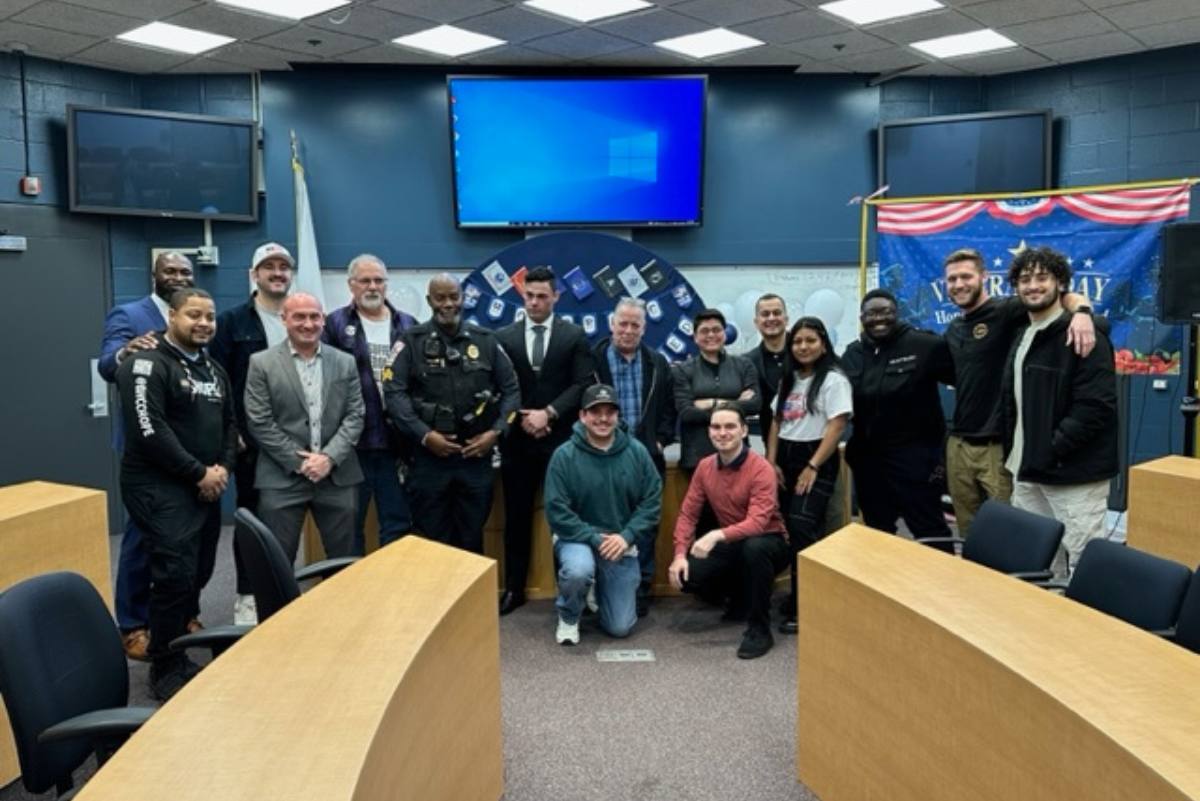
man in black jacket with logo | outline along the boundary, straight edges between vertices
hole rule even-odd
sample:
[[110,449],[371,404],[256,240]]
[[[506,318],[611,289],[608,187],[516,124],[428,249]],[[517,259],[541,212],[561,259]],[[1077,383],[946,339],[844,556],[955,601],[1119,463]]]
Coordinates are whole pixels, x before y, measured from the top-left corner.
[[1055,560],[1055,574],[1069,576],[1089,539],[1103,535],[1109,482],[1118,472],[1118,422],[1114,358],[1111,344],[1104,334],[1097,335],[1094,350],[1082,357],[1062,345],[1072,315],[1062,307],[1062,296],[1070,285],[1071,272],[1064,255],[1046,247],[1020,251],[1011,262],[1009,277],[1028,313],[1028,324],[1014,344],[1004,377],[1003,392],[1006,437],[1007,467],[1015,479],[1012,500],[1014,506],[1059,519],[1066,527],[1062,544],[1066,553]]
[[[672,372],[663,355],[642,344],[646,321],[645,302],[637,298],[626,297],[619,300],[614,310],[611,324],[612,338],[601,341],[593,352],[598,383],[614,387],[617,395],[621,421],[626,423],[630,434],[646,447],[661,477],[665,477],[665,462],[662,450],[675,439],[675,411]],[[637,595],[637,611],[639,618],[646,615],[650,600],[655,570],[655,532],[644,541],[637,542],[641,578]]]
[[526,317],[496,332],[496,339],[508,355],[520,387],[520,412],[500,446],[505,512],[505,591],[500,601],[500,614],[507,614],[523,605],[531,550],[532,525],[536,492],[542,487],[549,460],[555,449],[568,440],[578,416],[581,393],[593,379],[592,357],[583,329],[553,314],[559,294],[554,273],[546,266],[537,266],[526,272],[523,293]]
[[167,329],[153,349],[137,352],[123,362],[116,375],[126,435],[121,471],[121,489],[127,508],[145,536],[150,558],[150,680],[152,693],[162,701],[172,697],[198,670],[183,654],[170,653],[169,642],[186,633],[192,610],[198,607],[199,592],[212,572],[220,524],[220,500],[234,463],[237,435],[230,384],[224,370],[203,352],[215,329],[215,309],[212,297],[202,290],[186,287],[171,296]]
[[853,387],[854,429],[846,450],[847,461],[852,468],[859,503],[866,525],[895,534],[898,518],[903,518],[913,537],[945,537],[951,535],[941,509],[942,457],[945,423],[937,383],[954,383],[953,364],[944,339],[930,332],[918,330],[898,321],[896,297],[886,290],[876,289],[865,294],[859,311],[864,331],[860,339],[849,344],[841,360]]

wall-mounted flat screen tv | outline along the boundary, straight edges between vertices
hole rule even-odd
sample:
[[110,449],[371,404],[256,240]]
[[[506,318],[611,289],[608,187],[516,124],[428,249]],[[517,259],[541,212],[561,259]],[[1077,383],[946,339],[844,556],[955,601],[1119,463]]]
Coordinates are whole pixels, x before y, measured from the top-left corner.
[[256,124],[251,120],[112,108],[68,106],[68,147],[70,210],[79,212],[235,221],[256,221],[258,214],[255,169]]
[[456,222],[462,228],[483,228],[695,226],[701,224],[706,77],[683,75],[656,77],[531,77],[449,76],[448,85]]
[[888,197],[977,194],[1034,191],[1052,188],[1051,158],[1052,116],[1049,110],[1031,110],[946,116],[901,120],[880,124],[878,141],[879,184],[889,186]]

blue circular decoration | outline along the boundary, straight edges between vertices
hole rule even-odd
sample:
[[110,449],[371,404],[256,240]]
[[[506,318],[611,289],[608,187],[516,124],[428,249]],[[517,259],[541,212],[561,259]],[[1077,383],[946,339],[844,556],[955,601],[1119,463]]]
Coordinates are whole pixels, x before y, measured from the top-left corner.
[[[661,353],[670,361],[681,361],[697,351],[692,338],[692,316],[706,306],[697,292],[670,263],[643,247],[610,234],[572,231],[543,234],[509,246],[471,272],[463,281],[464,319],[493,331],[524,317],[521,289],[526,270],[538,266],[549,266],[558,278],[559,297],[554,313],[581,326],[593,346],[610,335],[609,319],[618,300],[625,295],[646,300],[646,329],[642,342]],[[735,328],[729,341],[737,337]]]

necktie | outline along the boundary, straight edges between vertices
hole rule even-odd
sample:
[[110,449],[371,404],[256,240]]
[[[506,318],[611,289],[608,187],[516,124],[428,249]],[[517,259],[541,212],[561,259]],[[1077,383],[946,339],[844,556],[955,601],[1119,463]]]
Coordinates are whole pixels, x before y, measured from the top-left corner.
[[546,325],[533,325],[534,337],[531,362],[532,368],[536,371],[540,371],[544,359],[545,335]]

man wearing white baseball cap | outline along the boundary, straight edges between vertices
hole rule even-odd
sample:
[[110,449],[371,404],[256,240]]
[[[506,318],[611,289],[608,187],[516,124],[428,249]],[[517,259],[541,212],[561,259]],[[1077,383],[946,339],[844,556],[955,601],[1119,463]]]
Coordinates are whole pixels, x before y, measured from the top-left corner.
[[[255,250],[251,260],[249,273],[255,289],[246,303],[224,312],[218,318],[217,331],[209,347],[209,355],[225,368],[232,386],[239,439],[235,474],[237,505],[257,514],[258,493],[254,486],[258,447],[248,430],[244,405],[244,393],[248,368],[251,355],[283,341],[286,335],[281,316],[282,305],[291,288],[295,261],[287,248],[275,242],[266,242]],[[238,551],[234,545],[234,557],[237,596],[234,608],[234,623],[251,626],[257,622],[255,602]]]

